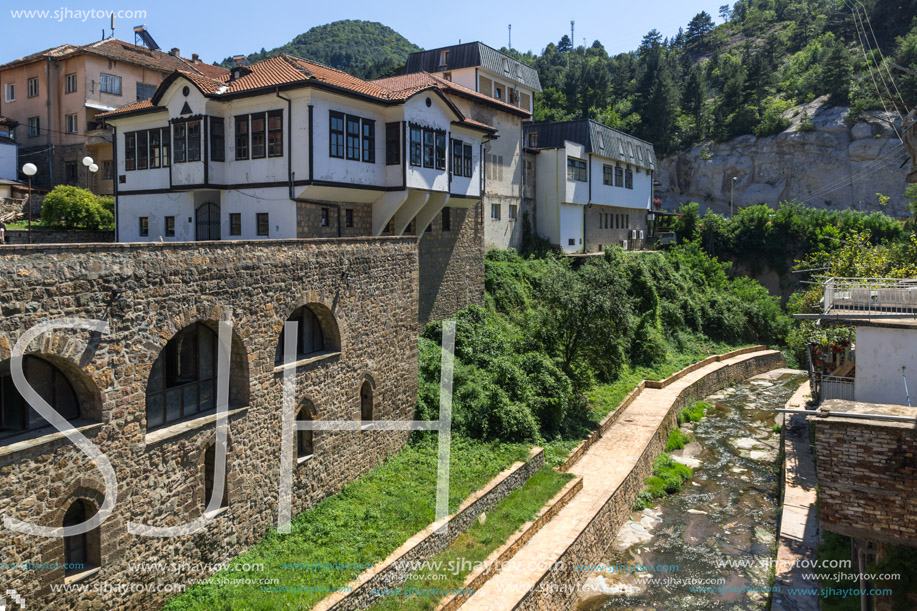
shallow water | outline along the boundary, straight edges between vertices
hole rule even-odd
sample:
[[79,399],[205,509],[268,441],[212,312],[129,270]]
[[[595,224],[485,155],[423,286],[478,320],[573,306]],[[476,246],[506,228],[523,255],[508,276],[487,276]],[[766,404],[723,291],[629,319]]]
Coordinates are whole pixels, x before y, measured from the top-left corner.
[[[579,611],[614,609],[649,610],[739,609],[762,610],[766,605],[772,572],[767,562],[776,556],[776,534],[778,511],[778,472],[779,434],[771,431],[776,419],[772,410],[783,406],[806,377],[789,373],[767,379],[755,378],[711,395],[705,400],[714,405],[701,422],[682,428],[693,435],[695,441],[671,455],[693,467],[694,475],[679,493],[660,500],[654,508],[633,514],[608,550],[602,567],[588,574],[586,588],[577,605]],[[729,566],[728,561],[744,563]]]

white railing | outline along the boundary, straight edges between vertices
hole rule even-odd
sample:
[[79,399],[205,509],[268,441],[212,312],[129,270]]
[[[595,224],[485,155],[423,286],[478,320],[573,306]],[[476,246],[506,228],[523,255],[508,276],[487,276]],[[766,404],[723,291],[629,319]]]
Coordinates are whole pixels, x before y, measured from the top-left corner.
[[855,401],[855,378],[843,377],[815,374],[814,378],[819,402],[831,399],[838,399],[850,401]]
[[890,317],[917,317],[917,279],[842,278],[832,278],[825,281],[823,302],[824,314]]

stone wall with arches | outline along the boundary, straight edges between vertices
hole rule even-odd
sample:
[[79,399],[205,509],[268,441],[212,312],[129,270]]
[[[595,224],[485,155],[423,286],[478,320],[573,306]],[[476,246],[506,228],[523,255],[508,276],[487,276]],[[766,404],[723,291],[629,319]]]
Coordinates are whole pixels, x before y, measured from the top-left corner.
[[[27,246],[6,248],[0,260],[0,369],[10,360],[13,348],[26,331],[51,319],[76,318],[107,322],[105,333],[63,327],[41,334],[24,350],[52,364],[67,377],[78,398],[81,413],[70,423],[108,457],[117,477],[117,503],[98,531],[97,567],[90,571],[0,569],[0,586],[23,594],[30,609],[75,607],[89,599],[105,608],[148,609],[163,605],[166,595],[142,593],[51,592],[51,585],[71,582],[187,583],[207,577],[205,572],[130,572],[130,564],[161,561],[200,564],[224,562],[255,543],[277,524],[284,373],[292,369],[296,409],[308,404],[312,420],[361,420],[361,384],[372,380],[373,419],[412,419],[417,397],[418,262],[416,238],[381,237],[247,242]],[[75,499],[98,510],[107,493],[99,468],[53,426],[0,431],[0,515],[57,528]],[[205,505],[204,455],[214,438],[216,418],[211,397],[211,346],[200,341],[173,349],[172,360],[153,370],[173,339],[198,324],[218,334],[220,321],[232,323],[226,484],[227,503],[200,532],[175,538],[145,537],[128,532],[128,523],[171,527],[199,518]],[[293,514],[309,508],[397,451],[407,439],[407,432],[315,431],[309,460],[293,460]],[[0,556],[8,563],[64,563],[64,541],[0,528]],[[322,348],[278,363],[278,348],[285,321],[307,306],[321,326]],[[152,426],[147,396],[157,375],[162,377],[164,413],[180,394],[181,415]]]

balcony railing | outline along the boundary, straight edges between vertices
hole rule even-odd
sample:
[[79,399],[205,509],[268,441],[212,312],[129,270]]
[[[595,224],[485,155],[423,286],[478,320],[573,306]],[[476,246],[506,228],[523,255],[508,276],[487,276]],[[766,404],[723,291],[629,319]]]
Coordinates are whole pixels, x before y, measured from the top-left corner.
[[884,317],[891,318],[898,317],[917,318],[917,279],[840,278],[833,277],[825,281],[823,303],[824,315],[847,316],[861,318]]
[[855,379],[850,377],[844,377],[816,374],[814,375],[815,390],[819,402],[831,399],[838,399],[850,401],[855,401]]

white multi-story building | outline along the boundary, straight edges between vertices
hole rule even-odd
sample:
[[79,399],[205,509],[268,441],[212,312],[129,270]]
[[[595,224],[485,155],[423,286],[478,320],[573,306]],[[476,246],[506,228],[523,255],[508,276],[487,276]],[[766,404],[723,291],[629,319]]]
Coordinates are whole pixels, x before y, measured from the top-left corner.
[[611,243],[631,248],[642,248],[647,235],[647,216],[650,212],[653,198],[653,175],[657,166],[653,145],[591,120],[577,120],[565,122],[527,123],[524,127],[525,147],[535,154],[535,170],[536,232],[568,253],[600,252]]
[[218,80],[179,70],[165,79],[152,98],[101,116],[115,131],[117,240],[124,242],[143,241],[284,238],[362,235],[422,235],[438,217],[437,231],[450,231],[450,208],[469,209],[482,200],[482,145],[498,131],[491,126],[469,118],[435,85],[397,91],[286,54],[234,70]]
[[19,124],[11,119],[0,116],[0,198],[9,198],[12,194],[12,187],[20,184],[17,180],[17,143],[15,139],[15,128]]
[[[534,107],[534,95],[542,91],[538,74],[534,68],[480,42],[473,42],[413,53],[407,58],[406,75],[392,80],[427,74],[453,85],[446,88],[447,93],[459,107],[473,119],[485,122],[498,130],[499,138],[488,141],[485,147],[485,180],[484,185],[485,249],[519,247],[522,239],[523,209],[523,156],[522,127],[531,117]],[[468,92],[478,93],[477,97],[468,95]]]

